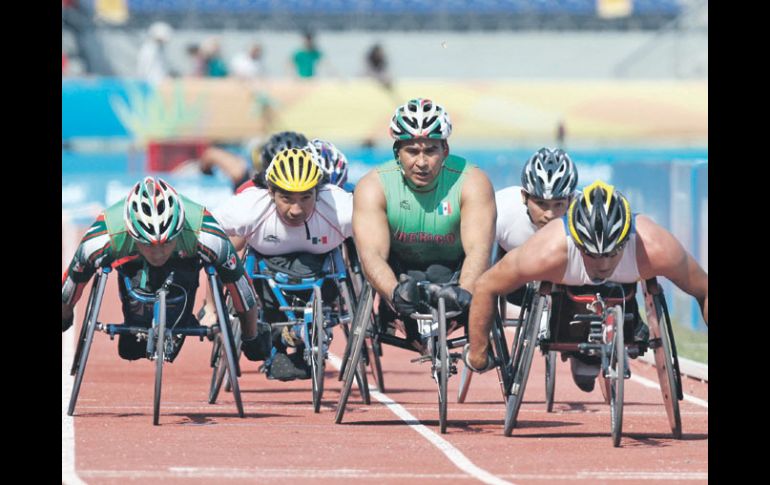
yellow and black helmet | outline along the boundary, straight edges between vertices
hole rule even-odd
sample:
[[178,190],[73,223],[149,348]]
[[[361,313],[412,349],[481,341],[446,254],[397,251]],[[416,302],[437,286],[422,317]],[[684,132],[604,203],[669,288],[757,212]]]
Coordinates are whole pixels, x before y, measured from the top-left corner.
[[568,210],[568,225],[570,234],[576,245],[588,254],[597,256],[611,254],[614,250],[622,248],[627,241],[631,232],[632,216],[628,200],[611,185],[597,180],[585,188],[572,202]]
[[313,154],[306,150],[294,148],[287,148],[278,152],[272,160],[266,171],[266,179],[269,184],[282,190],[290,192],[304,192],[317,186],[323,175],[322,168],[313,160]]

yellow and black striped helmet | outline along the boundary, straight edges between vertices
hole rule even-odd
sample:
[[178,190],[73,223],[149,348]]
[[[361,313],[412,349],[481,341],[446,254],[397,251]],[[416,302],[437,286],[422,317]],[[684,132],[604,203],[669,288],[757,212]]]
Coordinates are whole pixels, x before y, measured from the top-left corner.
[[271,185],[288,192],[304,192],[317,186],[323,175],[322,168],[313,160],[313,155],[308,150],[293,148],[287,148],[278,152],[272,160],[266,171],[266,180]]
[[585,188],[572,202],[568,211],[568,227],[573,241],[588,254],[596,256],[610,254],[615,250],[622,248],[627,241],[631,232],[632,216],[628,200],[611,185],[597,180]]

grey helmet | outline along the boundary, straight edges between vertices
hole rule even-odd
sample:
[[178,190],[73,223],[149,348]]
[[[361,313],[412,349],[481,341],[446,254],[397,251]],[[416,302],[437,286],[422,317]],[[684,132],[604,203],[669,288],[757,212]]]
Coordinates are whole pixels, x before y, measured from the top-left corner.
[[521,178],[523,188],[531,196],[543,199],[556,199],[567,198],[573,194],[578,182],[578,175],[576,167],[566,152],[560,149],[551,150],[547,148],[541,148],[530,158],[523,168]]

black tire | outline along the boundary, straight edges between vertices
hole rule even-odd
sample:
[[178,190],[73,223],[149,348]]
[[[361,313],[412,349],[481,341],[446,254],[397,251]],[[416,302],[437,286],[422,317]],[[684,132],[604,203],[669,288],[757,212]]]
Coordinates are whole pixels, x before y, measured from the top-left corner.
[[555,351],[549,351],[545,357],[545,362],[546,368],[545,372],[546,396],[546,411],[550,413],[553,409],[555,389],[556,369],[558,353]]
[[517,423],[517,418],[523,398],[536,346],[540,320],[547,297],[538,295],[535,301],[534,308],[525,318],[524,322],[519,328],[516,345],[513,355],[512,382],[506,406],[506,415],[504,427],[504,436],[510,436]]
[[85,313],[85,317],[82,323],[77,344],[70,371],[70,376],[75,376],[79,367],[79,363],[84,344],[86,340],[89,320],[97,288],[97,281],[102,277],[100,272],[98,272],[99,278],[96,279],[92,285],[87,304]]
[[349,358],[350,353],[351,341],[350,336],[349,325],[345,323],[342,323],[341,326],[346,339],[346,344],[341,361],[340,368],[337,380],[342,381],[346,365]]
[[621,306],[615,306],[610,310],[614,314],[615,324],[614,336],[609,357],[610,377],[610,394],[611,428],[613,447],[619,447],[622,433],[623,409],[625,370],[625,347],[623,326],[624,328],[624,314]]
[[[679,369],[674,338],[667,307],[662,292],[654,297],[656,315],[658,315],[659,335],[661,345],[654,349],[654,354],[660,387],[670,426],[675,439],[682,439],[682,428],[679,402],[682,398],[681,374]],[[651,338],[653,338],[652,329],[651,330]]]
[[225,353],[224,347],[222,341],[222,335],[220,332],[215,338],[212,350],[215,354],[213,358],[213,368],[209,394],[209,404],[215,404],[220,390],[225,377],[226,370]]
[[162,298],[161,301],[155,304],[161,306],[159,311],[160,315],[157,324],[154,328],[153,336],[156,340],[154,352],[156,369],[155,374],[153,409],[153,425],[159,425],[159,418],[162,383],[162,375],[165,356],[165,338],[166,324],[165,298]]
[[366,343],[364,343],[364,348],[362,351],[362,358],[359,360],[355,376],[357,385],[362,398],[363,403],[366,405],[371,405],[371,397],[369,391],[368,379],[366,369],[366,362],[364,358],[366,350]]
[[226,363],[226,369],[227,381],[230,385],[231,391],[236,405],[238,416],[242,418],[245,416],[243,406],[238,380],[239,370],[237,360],[238,353],[235,351],[235,347],[232,343],[232,330],[229,321],[225,321],[222,331],[228,333],[223,339]]
[[341,390],[337,408],[335,415],[335,423],[340,424],[344,416],[347,402],[351,389],[355,374],[351,369],[358,367],[365,341],[367,328],[370,322],[370,318],[373,302],[373,291],[370,285],[366,284],[362,293],[359,306],[356,310],[351,327],[351,334],[353,341],[349,361],[343,379],[343,385]]
[[312,390],[313,404],[314,412],[318,413],[320,409],[324,387],[324,381],[325,355],[324,348],[325,344],[324,317],[322,306],[323,305],[320,286],[314,287],[313,314],[313,320],[311,338],[311,368]]
[[[381,362],[381,357],[382,351],[381,344],[377,338],[374,336],[370,338],[371,359],[369,361],[371,366],[372,372],[378,391],[385,394],[385,388],[383,372]],[[369,324],[373,326],[373,321]]]
[[[100,275],[98,279],[100,288],[98,297],[99,301],[96,305],[95,315],[92,315],[91,311],[93,307],[89,305],[89,310],[86,314],[86,318],[82,328],[85,332],[85,338],[78,345],[79,354],[77,364],[73,361],[73,368],[76,372],[74,382],[67,413],[69,416],[73,415],[84,375],[97,322],[98,312],[101,302],[106,281],[101,280],[107,277]],[[93,289],[90,297],[94,297]],[[95,281],[94,285],[98,284]]]
[[501,316],[496,312],[491,333],[492,341],[495,357],[498,364],[496,368],[503,398],[506,403],[508,395],[507,389],[510,389],[512,378],[510,356],[507,341],[505,334],[505,328]]
[[[236,359],[239,363],[242,352],[240,344],[242,340],[242,333],[240,323],[240,319],[236,317],[230,319],[231,325],[233,332],[233,337],[234,344],[238,349]],[[232,385],[229,379],[225,379],[224,386],[225,384],[225,392],[232,393]],[[239,373],[238,375],[240,378],[240,368],[238,369]],[[232,317],[232,314],[229,315]]]
[[440,432],[445,435],[447,426],[447,401],[448,385],[449,363],[447,340],[445,301],[443,297],[438,300],[438,318],[439,322],[438,337],[438,349],[434,350],[438,353],[439,366],[438,373],[439,409],[439,416]]

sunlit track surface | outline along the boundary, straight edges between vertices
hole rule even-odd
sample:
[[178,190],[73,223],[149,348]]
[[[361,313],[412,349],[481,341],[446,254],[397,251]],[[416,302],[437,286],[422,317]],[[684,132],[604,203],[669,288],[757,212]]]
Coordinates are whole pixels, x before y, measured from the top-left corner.
[[[152,426],[152,389],[154,369],[149,361],[125,362],[117,356],[117,343],[104,334],[96,334],[73,423],[73,468],[69,478],[91,483],[125,483],[139,480],[168,483],[335,483],[372,482],[393,484],[414,483],[480,482],[468,469],[481,470],[490,483],[629,483],[633,482],[702,483],[708,480],[708,408],[686,399],[681,402],[684,439],[673,440],[659,391],[641,380],[657,383],[657,375],[648,364],[632,361],[633,378],[627,381],[622,446],[611,447],[609,407],[603,403],[599,389],[584,394],[572,383],[568,363],[558,362],[554,413],[545,413],[543,357],[536,355],[518,426],[510,438],[503,437],[504,406],[494,371],[474,377],[465,404],[454,403],[460,376],[450,378],[449,426],[446,435],[439,435],[435,385],[427,366],[408,362],[415,354],[391,347],[384,347],[385,397],[402,408],[411,418],[400,417],[373,395],[370,407],[363,404],[354,386],[342,425],[332,423],[340,388],[332,358],[327,366],[324,399],[319,415],[312,412],[310,381],[272,382],[257,371],[258,363],[242,360],[243,375],[240,380],[246,418],[237,418],[231,394],[222,392],[216,405],[207,405],[210,342],[188,339],[178,359],[164,369],[160,426]],[[119,322],[121,318],[115,278],[108,285],[100,321]],[[697,400],[708,401],[708,384],[685,378],[684,391]],[[457,454],[449,455],[413,427],[418,425],[445,441]],[[343,332],[336,331],[331,353],[341,356],[344,342]],[[63,360],[63,404],[70,399],[64,385],[71,362]],[[456,462],[461,455],[475,468],[461,469]],[[75,339],[80,322],[62,336]],[[83,300],[76,311],[82,312]]]

